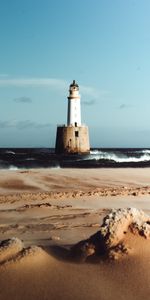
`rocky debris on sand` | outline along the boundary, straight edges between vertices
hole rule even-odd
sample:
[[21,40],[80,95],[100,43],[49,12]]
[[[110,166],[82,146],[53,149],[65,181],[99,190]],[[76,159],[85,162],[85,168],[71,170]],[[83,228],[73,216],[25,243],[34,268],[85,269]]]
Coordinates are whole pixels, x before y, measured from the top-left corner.
[[30,246],[26,248],[25,248],[20,252],[18,254],[16,259],[17,261],[25,259],[32,256],[32,258],[35,257],[43,252],[42,248],[38,246]]
[[100,232],[103,237],[108,248],[115,246],[124,238],[124,235],[128,230],[130,228],[132,232],[132,229],[136,229],[140,235],[142,235],[146,238],[150,238],[150,217],[147,215],[141,210],[139,210],[135,208],[125,208],[121,209],[114,209],[104,218],[103,223],[100,229]]
[[39,255],[43,253],[43,251],[41,247],[36,246],[32,246],[25,248],[23,242],[19,239],[15,237],[13,237],[13,238],[5,240],[1,242],[0,243],[0,265],[6,265],[6,264],[11,262],[18,261],[25,259],[31,256],[37,258],[39,258]]
[[122,255],[126,254],[130,251],[124,243],[124,239],[126,232],[130,231],[134,234],[138,234],[146,238],[150,238],[150,217],[141,210],[134,208],[125,208],[121,209],[112,209],[110,213],[105,217],[99,231],[97,232],[88,239],[80,242],[75,245],[71,248],[71,256],[78,259],[82,260],[86,260],[88,256],[94,255],[113,258],[115,259]]
[[24,246],[23,242],[19,239],[15,237],[13,237],[13,238],[5,240],[1,242],[0,243],[0,263],[1,263],[10,259],[13,257],[15,257],[19,252],[23,250]]

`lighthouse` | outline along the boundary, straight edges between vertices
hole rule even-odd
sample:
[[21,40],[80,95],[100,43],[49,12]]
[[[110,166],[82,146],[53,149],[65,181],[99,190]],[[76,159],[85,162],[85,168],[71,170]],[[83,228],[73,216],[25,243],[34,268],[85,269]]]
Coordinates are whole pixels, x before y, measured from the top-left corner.
[[77,81],[73,80],[69,87],[68,103],[67,118],[67,125],[65,125],[57,126],[56,140],[55,151],[58,154],[63,154],[67,153],[74,154],[85,154],[90,152],[90,148],[89,137],[88,128],[87,126],[82,124],[81,121],[81,107],[80,100],[79,85],[75,82]]
[[68,103],[68,113],[67,122],[67,126],[81,126],[81,113],[80,102],[79,87],[77,83],[76,83],[74,79],[73,82],[70,86],[69,90]]

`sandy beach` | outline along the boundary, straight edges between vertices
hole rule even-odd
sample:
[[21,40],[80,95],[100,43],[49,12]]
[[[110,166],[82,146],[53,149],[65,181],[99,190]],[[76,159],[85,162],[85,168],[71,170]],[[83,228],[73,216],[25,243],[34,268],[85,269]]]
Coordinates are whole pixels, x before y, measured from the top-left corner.
[[71,247],[80,241],[85,240],[98,231],[105,216],[113,209],[132,207],[143,210],[146,214],[150,215],[150,169],[67,169],[53,168],[55,169],[9,170],[1,170],[0,175],[0,242],[15,237],[13,244],[0,252],[0,299],[4,300],[15,299],[45,299],[99,299],[103,300],[124,299],[134,300],[149,299],[150,287],[150,240],[132,232],[128,232],[123,242],[132,250],[118,259],[107,259],[78,261],[68,258]]

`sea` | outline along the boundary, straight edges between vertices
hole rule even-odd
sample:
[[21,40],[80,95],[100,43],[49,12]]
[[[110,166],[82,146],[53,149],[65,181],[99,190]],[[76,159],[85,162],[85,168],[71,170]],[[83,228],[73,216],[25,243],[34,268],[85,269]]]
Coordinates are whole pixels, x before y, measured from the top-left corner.
[[150,167],[150,148],[95,148],[91,149],[90,153],[86,155],[77,154],[73,154],[67,155],[68,154],[59,155],[55,154],[54,149],[50,148],[0,148],[0,169],[7,169],[11,170],[35,168],[125,168],[129,167],[134,168],[139,168]]

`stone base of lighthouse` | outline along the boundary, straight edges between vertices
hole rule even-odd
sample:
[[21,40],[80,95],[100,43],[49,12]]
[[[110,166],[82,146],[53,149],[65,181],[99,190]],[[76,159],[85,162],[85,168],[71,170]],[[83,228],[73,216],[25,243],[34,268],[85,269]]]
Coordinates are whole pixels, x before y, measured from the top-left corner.
[[73,154],[77,153],[78,154],[85,154],[90,152],[89,136],[88,127],[86,126],[67,126],[63,125],[65,126],[58,126],[57,128],[56,141],[55,152],[58,154],[72,153]]

